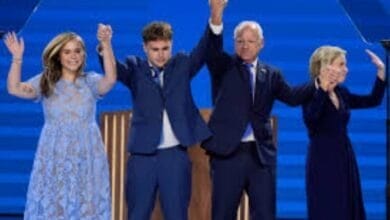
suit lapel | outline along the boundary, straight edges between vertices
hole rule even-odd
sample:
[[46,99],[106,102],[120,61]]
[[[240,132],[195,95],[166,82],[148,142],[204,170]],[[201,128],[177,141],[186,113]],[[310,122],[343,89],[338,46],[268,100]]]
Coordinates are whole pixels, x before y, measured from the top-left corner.
[[234,58],[234,64],[239,71],[239,76],[242,80],[243,82],[248,84],[249,83],[249,79],[247,71],[244,65],[243,66],[243,61],[239,57],[235,55]]
[[259,83],[264,83],[266,78],[267,70],[265,66],[259,61],[258,60],[256,71],[256,84]]
[[266,85],[266,78],[267,70],[265,66],[259,61],[258,61],[256,69],[256,77],[255,92],[254,103],[259,103],[261,96],[262,92]]
[[242,60],[237,56],[235,56],[234,59],[234,64],[238,70],[239,76],[240,81],[234,83],[241,83],[243,88],[244,88],[245,96],[246,97],[250,98],[252,104],[252,99],[250,83],[249,74]]
[[172,75],[175,64],[175,62],[173,62],[173,58],[171,58],[166,64],[164,69],[163,78],[164,84],[163,82],[164,87],[163,85],[163,90],[166,90],[164,89],[169,88],[169,84],[172,78]]
[[144,70],[144,74],[145,72],[146,77],[148,80],[149,81],[154,84],[156,84],[153,79],[152,75],[152,71],[150,66],[149,65],[148,61],[145,61],[142,63],[141,70]]
[[151,84],[153,88],[154,88],[160,91],[161,93],[161,88],[154,80],[152,76],[152,71],[147,60],[145,60],[141,65],[141,70],[144,74],[146,78],[147,83]]

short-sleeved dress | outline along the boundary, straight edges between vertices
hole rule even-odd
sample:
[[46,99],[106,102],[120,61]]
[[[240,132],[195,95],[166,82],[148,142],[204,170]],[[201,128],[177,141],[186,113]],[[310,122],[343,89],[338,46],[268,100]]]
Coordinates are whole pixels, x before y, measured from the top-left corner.
[[38,100],[42,101],[45,122],[41,132],[29,184],[24,219],[31,220],[109,220],[111,216],[111,202],[108,163],[99,128],[96,122],[96,102],[99,97],[98,90],[98,83],[102,76],[95,73],[87,73],[80,77],[74,82],[59,80],[56,84],[53,94],[47,98],[41,95],[39,84],[41,75],[37,75],[29,80],[38,93]]

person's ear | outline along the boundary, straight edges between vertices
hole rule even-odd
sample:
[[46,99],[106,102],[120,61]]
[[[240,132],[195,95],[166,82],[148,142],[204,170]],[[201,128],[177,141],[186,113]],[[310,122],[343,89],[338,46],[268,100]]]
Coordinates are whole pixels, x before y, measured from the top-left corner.
[[263,38],[258,41],[260,41],[259,44],[259,49],[263,49],[264,45],[264,38]]

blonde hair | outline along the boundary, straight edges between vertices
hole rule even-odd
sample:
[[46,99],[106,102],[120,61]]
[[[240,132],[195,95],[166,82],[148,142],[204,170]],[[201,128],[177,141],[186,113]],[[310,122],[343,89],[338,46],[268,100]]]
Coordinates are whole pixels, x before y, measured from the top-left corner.
[[60,59],[60,53],[62,48],[69,42],[73,40],[77,40],[81,45],[84,52],[84,57],[83,62],[78,71],[77,77],[81,75],[84,69],[86,60],[86,51],[84,42],[80,36],[72,32],[65,32],[58,35],[51,40],[46,47],[43,52],[42,56],[43,68],[44,68],[40,82],[40,86],[42,94],[46,97],[49,97],[53,92],[56,83],[58,82],[62,75],[62,67]]
[[347,52],[343,49],[339,47],[335,46],[326,45],[318,48],[314,51],[310,58],[309,64],[309,68],[310,74],[313,79],[319,76],[322,66],[328,65],[330,64],[337,58],[344,55],[345,56]]

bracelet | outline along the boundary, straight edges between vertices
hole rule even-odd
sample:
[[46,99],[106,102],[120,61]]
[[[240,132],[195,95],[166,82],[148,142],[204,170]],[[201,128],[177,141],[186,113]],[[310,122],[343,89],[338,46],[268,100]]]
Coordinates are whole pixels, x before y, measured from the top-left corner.
[[12,61],[14,63],[20,63],[18,64],[22,63],[22,58],[13,58]]

